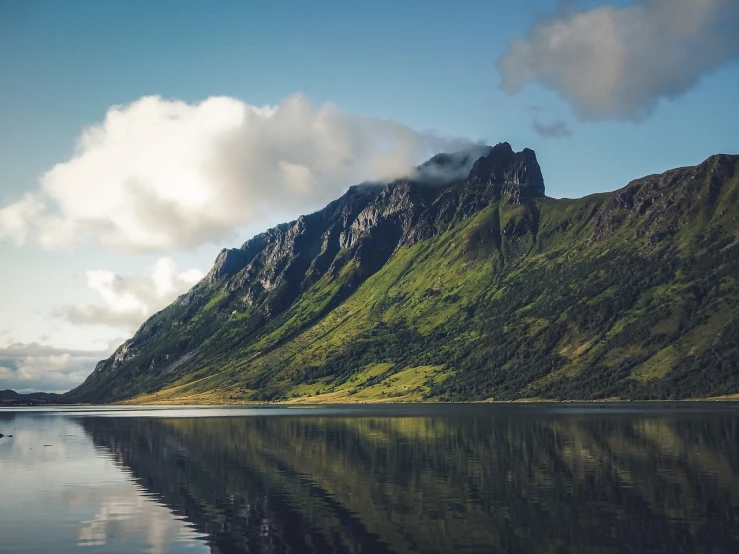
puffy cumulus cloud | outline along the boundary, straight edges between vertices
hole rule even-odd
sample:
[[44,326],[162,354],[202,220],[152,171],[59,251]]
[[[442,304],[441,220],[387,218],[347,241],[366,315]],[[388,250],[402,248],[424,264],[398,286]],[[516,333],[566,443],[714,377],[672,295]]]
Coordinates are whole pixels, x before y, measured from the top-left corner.
[[79,138],[73,158],[55,166],[41,177],[39,190],[0,210],[0,236],[19,244],[31,239],[48,248],[66,249],[86,239],[107,247],[130,252],[159,251],[189,247],[229,237],[236,227],[258,221],[271,212],[302,212],[332,200],[347,187],[358,182],[402,175],[423,157],[444,149],[464,147],[465,141],[446,140],[429,133],[419,133],[397,122],[349,114],[329,103],[317,107],[301,95],[293,95],[277,106],[256,107],[231,97],[213,97],[195,104],[153,96],[110,108],[103,122],[87,128]]
[[106,351],[96,351],[60,349],[35,343],[13,343],[0,349],[0,389],[12,389],[21,393],[42,391],[43,392],[64,392],[80,384],[93,369],[96,363],[110,354]]
[[92,270],[86,272],[86,285],[98,295],[102,303],[70,306],[63,307],[57,314],[74,324],[91,325],[99,324],[122,328],[132,332],[147,318],[158,310],[169,304],[179,295],[203,278],[203,273],[196,268],[180,272],[172,258],[161,258],[153,266],[149,275],[143,276],[122,276],[108,270]]
[[40,215],[44,208],[44,204],[38,199],[38,195],[26,194],[22,199],[0,210],[0,238],[4,237],[18,246],[22,245],[27,239],[30,231],[31,223]]
[[508,51],[498,59],[497,65],[502,77],[501,89],[515,94],[529,83],[535,82],[559,93],[582,119],[591,120],[610,119],[639,120],[648,115],[662,98],[674,98],[684,93],[697,83],[702,76],[739,57],[739,0],[640,0],[623,6],[604,4],[581,11],[564,11],[534,24],[526,37],[511,39]]

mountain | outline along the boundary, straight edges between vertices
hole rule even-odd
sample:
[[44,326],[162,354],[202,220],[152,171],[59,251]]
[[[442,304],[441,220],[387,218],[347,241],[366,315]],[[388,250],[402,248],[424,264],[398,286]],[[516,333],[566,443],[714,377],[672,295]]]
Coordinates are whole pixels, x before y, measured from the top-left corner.
[[26,405],[47,404],[62,403],[63,399],[62,395],[54,393],[37,392],[33,393],[19,393],[13,390],[6,389],[4,390],[0,390],[0,405]]
[[637,179],[620,190],[574,200],[547,198],[541,170],[533,150],[514,152],[507,142],[473,152],[436,155],[407,179],[358,185],[320,211],[276,227],[245,242],[240,248],[222,250],[208,276],[172,304],[152,317],[108,359],[100,362],[84,383],[66,395],[68,401],[239,402],[253,400],[316,401],[582,399],[677,399],[739,394],[739,156],[714,155],[699,165]]

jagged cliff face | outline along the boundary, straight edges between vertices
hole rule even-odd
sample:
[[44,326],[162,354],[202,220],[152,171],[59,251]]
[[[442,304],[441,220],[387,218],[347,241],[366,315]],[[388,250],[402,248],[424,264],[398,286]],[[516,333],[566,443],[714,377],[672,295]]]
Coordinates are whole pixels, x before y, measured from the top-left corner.
[[[262,308],[270,315],[278,313],[290,305],[299,294],[327,272],[335,271],[338,261],[336,257],[345,242],[344,236],[359,214],[378,197],[381,191],[379,186],[366,185],[353,187],[342,197],[317,213],[300,217],[294,222],[276,227],[249,240],[238,249],[225,249],[218,255],[213,268],[200,285],[224,284],[228,292],[238,294],[246,305]],[[197,293],[197,288],[177,302],[189,302]]]
[[[480,307],[499,300],[507,279],[528,274],[531,280],[552,278],[538,273],[543,259],[563,275],[553,279],[561,287],[568,264],[580,263],[584,271],[595,271],[594,259],[605,260],[632,240],[623,256],[596,267],[601,272],[617,271],[607,264],[631,263],[658,252],[672,260],[681,249],[700,249],[683,229],[693,224],[701,240],[725,241],[723,253],[737,236],[737,156],[715,156],[700,165],[640,179],[618,192],[572,201],[546,199],[542,173],[532,149],[515,153],[507,142],[464,153],[440,154],[419,167],[413,176],[384,184],[359,184],[320,211],[276,227],[245,242],[240,248],[222,250],[204,280],[146,323],[107,360],[101,361],[86,382],[68,396],[74,400],[107,401],[134,397],[174,387],[200,391],[209,390],[193,383],[206,379],[212,388],[229,391],[229,399],[260,398],[260,391],[270,389],[269,398],[281,397],[280,389],[292,390],[334,375],[340,385],[351,362],[326,361],[347,355],[347,344],[378,344],[373,352],[386,351],[390,342],[376,338],[382,325],[411,326],[419,352],[431,352],[425,342],[429,325],[440,333],[440,341],[457,340],[461,333],[498,333],[490,325],[508,326],[489,315],[487,321],[477,321]],[[545,347],[549,372],[565,366],[562,353],[588,343],[575,336],[584,323],[572,320]],[[364,311],[365,322],[321,349],[317,330],[348,310],[354,321]],[[516,385],[506,384],[508,377],[490,382],[484,392],[464,392],[450,398],[500,397],[500,390],[527,395],[538,376]],[[462,374],[460,367],[473,363],[474,351],[454,368],[441,350],[430,358],[431,366]],[[538,295],[526,291],[528,282],[506,298],[529,308]],[[403,263],[405,267],[373,302],[360,302]],[[424,395],[447,397],[435,377],[425,376]],[[398,355],[363,354],[358,358],[390,364],[397,373]],[[298,363],[294,347],[309,338],[313,357]],[[392,317],[371,311],[395,297],[402,299]],[[522,339],[540,336],[526,325],[520,329]],[[456,319],[470,321],[467,331],[450,324]],[[601,285],[611,292],[602,301],[610,303],[613,288],[604,277]],[[510,367],[513,349],[497,362]],[[437,275],[435,283],[418,284],[430,274]],[[560,313],[538,318],[550,325]],[[448,322],[434,319],[438,311],[447,314]],[[434,253],[426,259],[419,253],[432,248]],[[311,368],[302,378],[299,363]]]
[[416,178],[396,180],[386,185],[361,185],[351,187],[345,195],[319,212],[299,218],[294,222],[276,227],[244,243],[240,249],[223,249],[210,272],[203,281],[204,285],[225,282],[228,292],[238,292],[247,305],[265,309],[270,316],[285,310],[297,297],[325,274],[334,275],[349,261],[357,261],[365,277],[380,268],[398,248],[416,244],[446,231],[451,224],[479,211],[508,193],[512,202],[544,196],[544,181],[534,153],[528,149],[516,154],[507,142],[493,148],[474,162],[464,185],[455,187],[460,170],[471,164],[468,156],[443,154],[436,156],[418,168]]

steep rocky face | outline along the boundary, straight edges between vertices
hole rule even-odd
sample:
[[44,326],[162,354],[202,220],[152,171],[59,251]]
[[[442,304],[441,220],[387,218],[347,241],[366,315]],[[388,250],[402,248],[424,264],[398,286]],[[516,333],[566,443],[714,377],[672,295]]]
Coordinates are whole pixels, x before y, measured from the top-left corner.
[[228,292],[240,295],[244,302],[250,306],[264,308],[269,315],[273,315],[285,309],[301,292],[327,272],[341,248],[340,239],[341,234],[363,208],[375,199],[381,190],[379,186],[366,185],[353,187],[341,198],[320,211],[306,216],[299,217],[296,221],[276,227],[245,242],[241,248],[223,252],[219,256],[213,269],[205,279],[205,284],[224,283]]
[[[371,248],[386,248],[388,255],[382,263],[399,247],[410,246],[444,232],[453,224],[483,209],[503,196],[508,195],[511,202],[519,203],[524,199],[544,196],[544,182],[534,151],[527,149],[516,154],[508,143],[502,143],[492,148],[486,146],[482,151],[483,155],[475,161],[463,184],[451,183],[441,186],[422,181],[402,180],[391,183],[357,217],[348,231],[342,237],[342,247],[351,248],[364,240],[372,244]],[[419,168],[419,174],[440,175],[444,170],[454,173],[471,164],[469,158],[461,155],[440,154]],[[437,164],[437,169],[429,170],[432,163]]]
[[501,194],[508,193],[520,198],[534,198],[544,196],[544,183],[542,173],[533,150],[525,149],[521,152],[515,153],[508,143],[499,143],[485,156],[480,158],[473,166],[468,177],[468,182],[473,185],[491,187],[495,194]]
[[[380,268],[399,247],[410,246],[445,231],[453,222],[473,214],[504,194],[517,199],[544,195],[544,183],[534,152],[528,149],[516,154],[507,142],[493,147],[477,147],[467,152],[437,155],[418,167],[414,177],[396,180],[386,185],[367,184],[351,187],[345,195],[319,212],[299,217],[296,221],[276,227],[249,240],[238,249],[223,249],[202,284],[226,283],[229,293],[238,293],[248,305],[265,309],[270,317],[287,308],[299,294],[327,273],[335,274],[349,261],[356,261],[366,277]],[[453,187],[464,173],[462,186]]]

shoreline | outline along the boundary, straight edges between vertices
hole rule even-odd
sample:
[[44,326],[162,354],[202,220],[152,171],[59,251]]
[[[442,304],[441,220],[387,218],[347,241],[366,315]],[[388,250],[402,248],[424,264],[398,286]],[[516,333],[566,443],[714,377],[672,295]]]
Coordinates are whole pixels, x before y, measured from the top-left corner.
[[126,401],[96,404],[90,403],[64,403],[0,402],[0,409],[7,408],[34,408],[105,407],[170,407],[174,408],[191,407],[281,407],[338,406],[342,407],[353,406],[408,406],[412,405],[423,406],[462,405],[500,405],[511,404],[516,405],[535,404],[616,404],[715,403],[732,403],[739,402],[739,394],[720,397],[656,400],[652,399],[647,400],[613,399],[582,400],[570,399],[565,400],[549,399],[492,400],[476,401],[361,401],[349,402],[309,401],[297,402],[292,400],[282,401],[250,401],[227,403],[218,402],[202,403],[169,401],[151,402],[136,402]]

